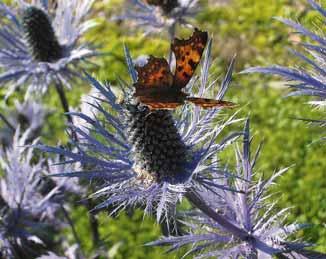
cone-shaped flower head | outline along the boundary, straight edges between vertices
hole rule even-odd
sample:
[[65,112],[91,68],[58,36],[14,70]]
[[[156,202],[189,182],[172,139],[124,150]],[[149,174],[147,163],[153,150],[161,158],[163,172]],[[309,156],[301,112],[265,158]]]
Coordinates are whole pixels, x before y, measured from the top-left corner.
[[[237,161],[235,179],[218,179],[217,184],[223,185],[237,191],[224,190],[220,188],[212,191],[206,188],[199,187],[197,191],[204,203],[209,206],[213,214],[199,212],[187,213],[185,218],[183,218],[183,222],[189,229],[189,234],[177,237],[167,237],[157,241],[150,243],[150,245],[167,245],[171,246],[169,252],[177,250],[186,245],[190,245],[192,247],[186,255],[193,253],[197,253],[196,258],[273,258],[272,256],[281,254],[288,256],[292,253],[296,254],[304,253],[303,248],[307,245],[299,242],[290,242],[288,239],[290,235],[304,226],[297,224],[285,225],[284,220],[286,216],[287,208],[274,213],[276,202],[272,203],[267,200],[272,196],[267,191],[270,186],[274,184],[274,179],[286,171],[286,169],[279,171],[267,180],[259,179],[255,182],[254,168],[260,147],[252,159],[250,155],[250,148],[251,138],[249,134],[249,119],[245,125],[243,148],[241,152],[239,148],[236,149],[236,155]],[[216,215],[224,220],[217,220],[211,215]],[[286,257],[287,258],[306,258],[304,257]],[[216,181],[212,178],[212,184]],[[229,225],[223,223],[227,221]]]
[[48,87],[51,83],[62,84],[70,87],[69,81],[74,78],[81,77],[79,69],[84,60],[97,54],[85,44],[81,44],[79,40],[83,34],[92,24],[90,21],[85,21],[85,17],[88,13],[94,0],[78,0],[70,1],[58,0],[56,5],[50,4],[46,1],[36,0],[30,4],[22,0],[18,0],[13,8],[1,3],[0,6],[0,22],[1,26],[0,31],[0,67],[4,70],[0,75],[0,83],[3,84],[8,82],[12,83],[8,89],[7,96],[11,94],[16,88],[22,85],[27,85],[27,97],[31,92],[38,93],[45,93]]
[[[326,10],[324,9],[313,0],[308,0],[309,4],[321,15],[321,20],[315,24],[320,24],[321,28],[316,25],[315,31],[309,30],[300,24],[288,19],[278,18],[278,20],[291,27],[298,33],[310,39],[310,43],[303,43],[299,44],[305,49],[306,54],[301,53],[294,50],[291,51],[295,56],[301,60],[306,68],[301,67],[297,68],[290,68],[277,65],[266,67],[253,67],[241,72],[244,73],[252,73],[256,72],[261,73],[278,75],[290,81],[290,87],[295,90],[288,95],[291,96],[299,96],[304,95],[317,97],[319,99],[309,102],[312,104],[322,108],[326,106],[326,38],[325,33],[322,33],[326,20]],[[326,125],[326,120],[309,120],[324,126]]]
[[[81,113],[73,113],[72,115],[79,117],[88,124],[73,128],[79,137],[79,142],[74,144],[78,147],[78,153],[66,149],[43,146],[39,146],[43,151],[56,153],[65,156],[68,163],[80,162],[85,169],[78,172],[62,172],[60,176],[88,177],[92,179],[98,179],[103,188],[99,189],[93,196],[105,198],[94,210],[99,210],[113,205],[118,209],[122,209],[128,206],[142,205],[147,213],[155,213],[158,220],[174,211],[176,204],[187,190],[196,185],[206,184],[209,178],[221,177],[216,157],[217,153],[237,136],[233,135],[218,144],[215,139],[225,127],[238,121],[232,117],[222,123],[217,121],[220,115],[220,108],[206,110],[190,105],[183,105],[175,112],[159,109],[152,110],[145,104],[140,102],[139,98],[135,98],[135,86],[139,80],[131,58],[128,49],[125,49],[129,72],[134,83],[131,87],[122,82],[123,100],[119,101],[109,85],[105,86],[89,76],[88,77],[93,87],[101,93],[101,97],[96,98],[97,102],[89,105],[97,110],[95,118]],[[199,80],[195,78],[188,83],[187,90],[200,96],[209,94],[217,82],[208,80],[210,61],[211,40],[204,54]],[[214,97],[219,100],[223,97],[231,79],[234,59],[232,61],[230,67],[219,91]]]
[[167,30],[172,36],[174,34],[174,30],[176,25],[190,26],[189,18],[194,16],[197,12],[198,6],[197,0],[169,0],[165,1],[157,0],[148,0],[144,1],[140,0],[126,0],[125,8],[125,12],[120,16],[115,17],[114,19],[121,19],[131,23],[143,29],[146,34],[151,33],[156,33]]

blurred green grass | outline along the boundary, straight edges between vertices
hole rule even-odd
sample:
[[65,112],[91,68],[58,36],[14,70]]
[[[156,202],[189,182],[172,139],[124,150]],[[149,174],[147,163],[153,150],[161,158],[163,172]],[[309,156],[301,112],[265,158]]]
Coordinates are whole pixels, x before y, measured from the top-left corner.
[[[297,237],[304,236],[309,241],[317,245],[316,250],[326,252],[326,227],[321,225],[326,222],[326,189],[325,170],[326,166],[325,146],[316,141],[323,135],[322,129],[291,118],[320,118],[324,115],[322,111],[314,111],[310,106],[305,104],[308,98],[283,98],[287,91],[277,78],[258,75],[243,75],[235,74],[231,89],[225,98],[239,104],[241,108],[240,117],[250,116],[252,131],[255,136],[255,146],[264,139],[264,145],[258,165],[259,172],[267,176],[276,170],[293,165],[288,172],[278,180],[278,184],[273,188],[277,193],[276,198],[280,200],[279,207],[292,207],[288,222],[312,223],[312,227],[301,232]],[[209,5],[200,12],[194,21],[195,25],[209,32],[213,37],[213,56],[216,57],[214,71],[221,75],[225,73],[226,67],[232,56],[237,53],[236,73],[249,66],[277,64],[286,65],[295,64],[297,60],[290,58],[287,48],[291,46],[289,39],[290,30],[272,18],[278,16],[297,19],[308,26],[312,26],[316,13],[309,11],[306,1],[276,0],[231,0],[225,5]],[[96,44],[100,44],[106,55],[97,59],[98,66],[88,71],[101,80],[109,80],[114,86],[118,75],[127,81],[129,80],[126,67],[123,61],[123,44],[127,44],[134,58],[142,54],[161,56],[168,54],[169,44],[164,33],[150,38],[142,36],[141,31],[133,30],[129,34],[123,24],[110,22],[110,17],[119,13],[120,0],[98,2],[95,7],[94,14],[99,25],[88,33],[87,38]],[[107,250],[116,245],[116,250],[112,258],[166,258],[163,248],[149,248],[142,245],[147,242],[152,241],[160,236],[160,229],[151,218],[143,218],[140,211],[136,211],[131,217],[124,213],[113,220],[103,213],[99,217],[101,237],[105,237]],[[44,131],[43,141],[52,144],[66,141],[64,119],[60,108],[50,117]],[[76,205],[72,213],[85,250],[90,254],[92,249],[90,231],[87,220],[87,211]],[[87,93],[89,86],[82,82],[67,94],[71,105],[77,107],[81,94]],[[60,107],[59,100],[52,89],[44,101],[50,107]],[[232,148],[221,155],[222,162],[227,162],[233,159]],[[168,258],[179,258],[179,255],[169,255]],[[72,235],[67,233],[72,241]],[[238,125],[239,130],[243,125]]]

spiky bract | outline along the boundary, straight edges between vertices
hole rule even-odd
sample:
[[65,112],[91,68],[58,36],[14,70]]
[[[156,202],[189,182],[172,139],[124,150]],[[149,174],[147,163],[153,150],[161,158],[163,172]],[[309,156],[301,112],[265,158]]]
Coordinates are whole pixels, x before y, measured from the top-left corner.
[[59,186],[56,186],[52,189],[44,189],[46,182],[43,174],[45,170],[43,166],[44,161],[42,158],[37,162],[34,161],[33,147],[26,147],[26,141],[29,135],[28,130],[20,134],[19,127],[14,136],[11,146],[4,149],[0,149],[0,168],[4,175],[0,182],[1,211],[0,228],[0,234],[1,238],[0,245],[0,254],[7,258],[17,258],[17,252],[21,256],[35,256],[45,248],[45,244],[39,235],[45,227],[51,224],[57,224],[58,222],[55,216],[60,205],[53,200],[58,193]]
[[[244,136],[243,151],[236,150],[237,163],[236,167],[237,171],[234,179],[226,179],[212,180],[212,183],[220,184],[229,187],[229,190],[217,189],[213,192],[206,188],[200,188],[196,191],[201,197],[202,201],[208,205],[213,213],[217,213],[218,217],[222,217],[224,222],[215,220],[214,215],[196,211],[192,213],[187,213],[183,219],[184,224],[189,228],[189,234],[177,237],[167,237],[149,244],[150,245],[167,245],[171,246],[169,252],[179,249],[186,245],[191,245],[192,248],[185,254],[197,253],[196,258],[264,258],[273,258],[272,255],[289,255],[293,251],[299,254],[301,250],[308,245],[300,242],[290,242],[288,239],[290,235],[304,226],[296,223],[289,225],[284,225],[284,219],[286,216],[287,209],[280,210],[273,215],[273,209],[277,203],[269,203],[267,198],[271,195],[266,191],[274,182],[275,178],[284,173],[286,169],[280,171],[267,180],[259,179],[257,183],[254,179],[253,170],[257,160],[259,149],[253,158],[250,155],[250,145],[251,139],[249,133],[249,121],[247,121],[244,132]],[[223,224],[225,221],[229,224]]]

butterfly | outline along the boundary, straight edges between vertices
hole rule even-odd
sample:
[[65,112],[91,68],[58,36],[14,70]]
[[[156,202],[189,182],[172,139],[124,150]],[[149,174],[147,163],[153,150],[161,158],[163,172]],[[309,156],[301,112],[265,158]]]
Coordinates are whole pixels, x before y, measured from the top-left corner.
[[164,13],[168,14],[174,9],[179,6],[178,0],[145,0],[145,2],[149,5],[160,7],[164,12]]
[[135,90],[134,97],[141,103],[147,106],[150,110],[167,109],[174,109],[188,101],[203,108],[224,107],[234,107],[234,103],[225,101],[205,98],[191,97],[186,93],[183,90],[190,80],[191,79],[200,60],[208,39],[208,33],[195,29],[195,30],[190,38],[185,40],[175,38],[171,45],[171,49],[175,56],[176,62],[176,66],[174,74],[172,74],[169,64],[166,59],[150,56],[147,62],[144,66],[135,66],[138,76],[137,82],[134,84]]

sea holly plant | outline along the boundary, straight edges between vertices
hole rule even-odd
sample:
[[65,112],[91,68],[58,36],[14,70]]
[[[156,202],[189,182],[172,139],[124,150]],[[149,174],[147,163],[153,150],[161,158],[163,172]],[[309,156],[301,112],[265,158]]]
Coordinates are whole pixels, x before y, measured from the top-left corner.
[[37,162],[33,162],[34,156],[33,148],[24,146],[29,135],[28,131],[21,133],[19,127],[14,135],[11,146],[4,149],[0,149],[0,167],[3,177],[0,182],[1,211],[0,222],[0,256],[3,258],[16,258],[20,256],[38,255],[40,251],[46,249],[46,242],[40,236],[44,236],[45,227],[49,224],[55,224],[56,220],[55,215],[60,205],[52,200],[57,193],[58,187],[56,186],[52,189],[45,191],[43,175],[44,169],[42,164],[45,160],[41,159]]
[[[316,27],[314,31],[307,29],[302,25],[289,19],[279,18],[276,19],[295,30],[295,32],[306,37],[311,41],[304,43],[300,43],[299,46],[304,49],[304,54],[295,50],[291,50],[295,57],[302,61],[302,66],[294,68],[284,67],[285,66],[274,65],[267,67],[253,67],[245,70],[243,73],[252,73],[256,72],[260,73],[278,75],[289,81],[289,86],[293,91],[287,96],[314,96],[318,100],[310,101],[309,103],[315,106],[322,108],[326,107],[326,36],[323,32],[326,20],[326,10],[321,6],[312,0],[308,0],[308,1],[312,8],[318,12],[321,17],[321,21],[315,24],[320,24],[321,27]],[[315,120],[309,119],[307,120],[318,124],[324,126],[326,125],[326,120]]]
[[[78,142],[71,140],[72,144],[76,146],[78,151],[74,152],[68,149],[40,145],[39,148],[44,151],[59,154],[66,158],[66,163],[81,163],[84,170],[73,172],[63,172],[56,175],[63,177],[85,177],[97,181],[100,187],[92,196],[103,201],[92,210],[95,212],[110,207],[112,213],[130,207],[142,207],[146,213],[156,215],[157,221],[174,218],[177,204],[188,191],[198,185],[214,188],[225,188],[209,180],[226,176],[214,157],[240,134],[232,134],[217,142],[217,138],[224,128],[239,121],[234,115],[221,122],[221,108],[209,109],[203,109],[190,105],[183,105],[178,112],[174,113],[169,110],[163,109],[150,110],[148,106],[141,103],[134,97],[135,85],[139,80],[129,50],[125,48],[127,64],[133,82],[131,86],[121,80],[121,88],[123,92],[123,100],[119,102],[110,85],[103,85],[90,76],[87,76],[93,87],[103,95],[91,106],[97,110],[96,118],[92,118],[82,113],[74,113],[70,115],[80,117],[88,124],[87,128],[72,126],[79,138]],[[215,92],[214,99],[221,100],[225,94],[231,81],[234,59],[232,60],[222,84],[216,94],[217,82],[209,79],[209,70],[211,63],[211,41],[209,41],[204,56],[199,77],[194,77],[187,85],[187,90],[200,96]]]
[[18,0],[10,6],[0,3],[0,66],[1,70],[0,77],[0,81],[1,87],[8,86],[7,96],[11,95],[17,88],[27,87],[26,93],[25,97],[28,99],[31,94],[42,94],[46,93],[49,86],[53,84],[56,88],[65,111],[69,111],[69,107],[65,95],[63,87],[71,88],[70,82],[74,79],[82,78],[81,69],[91,57],[97,55],[97,52],[92,49],[89,44],[80,42],[80,38],[95,23],[90,20],[85,20],[94,0],[88,0],[84,1],[80,0],[69,1],[59,0],[54,5],[47,1],[37,0],[30,2],[22,0]]
[[114,20],[124,20],[144,30],[146,34],[153,33],[157,33],[165,31],[169,33],[170,38],[173,39],[174,37],[176,26],[179,25],[187,27],[192,27],[189,19],[197,13],[198,9],[198,0],[169,0],[165,1],[157,0],[126,0],[125,6],[124,8],[125,10],[123,14],[114,18]]
[[[287,168],[274,173],[270,178],[264,179],[255,172],[254,168],[259,155],[260,147],[251,157],[251,144],[252,140],[249,130],[249,120],[247,120],[244,129],[242,150],[237,145],[235,152],[237,162],[235,168],[234,178],[211,180],[211,181],[229,188],[229,190],[220,188],[210,189],[200,187],[188,196],[198,210],[191,212],[185,212],[181,221],[188,229],[188,234],[180,236],[170,236],[148,244],[158,246],[170,246],[169,253],[188,245],[189,249],[186,255],[194,254],[196,258],[274,258],[273,256],[284,258],[323,258],[324,255],[304,250],[310,244],[303,242],[290,240],[291,235],[306,225],[295,223],[286,225],[285,220],[289,209],[287,208],[276,211],[277,203],[271,201],[275,195],[269,192],[269,188],[275,184],[275,180],[285,172]],[[206,203],[210,210],[200,210],[202,205],[196,202],[196,198],[190,196],[196,196]],[[309,255],[317,257],[304,257]],[[229,221],[229,225],[224,223]],[[229,191],[233,189],[238,191]]]
[[53,180],[47,177],[50,173],[53,174],[59,171],[78,170],[78,164],[70,165],[60,164],[59,156],[52,160],[36,157],[34,148],[29,144],[35,145],[39,139],[36,139],[30,143],[31,127],[22,132],[19,125],[9,146],[0,148],[0,171],[3,176],[0,181],[0,258],[35,258],[43,253],[53,248],[54,242],[51,238],[50,231],[54,234],[58,231],[69,226],[74,229],[74,227],[69,215],[66,195],[73,193],[81,194],[84,190],[75,179],[62,178]]

